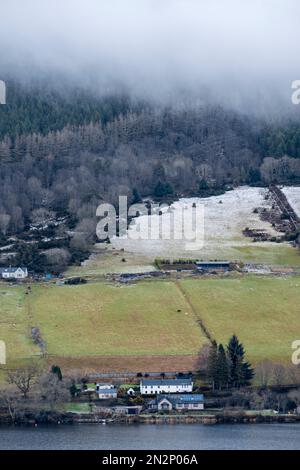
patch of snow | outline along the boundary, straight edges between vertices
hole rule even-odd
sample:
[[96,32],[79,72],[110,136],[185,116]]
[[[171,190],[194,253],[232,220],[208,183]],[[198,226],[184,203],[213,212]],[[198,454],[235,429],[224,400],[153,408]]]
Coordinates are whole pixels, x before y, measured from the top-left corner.
[[[156,215],[137,217],[130,226],[128,231],[130,238],[116,238],[111,241],[113,246],[118,249],[122,248],[126,251],[146,254],[154,256],[175,257],[200,257],[214,259],[220,255],[220,248],[226,252],[226,249],[253,246],[252,238],[244,237],[242,232],[246,227],[263,230],[268,234],[276,236],[278,233],[269,222],[260,220],[259,214],[254,213],[254,209],[260,207],[270,207],[270,201],[265,199],[268,189],[243,186],[227,192],[223,195],[204,198],[183,198],[173,204],[166,212],[172,211],[174,218],[181,217],[182,210],[192,210],[193,204],[204,204],[204,241],[203,248],[189,251],[186,248],[186,240],[165,240],[161,239],[151,240],[136,240],[131,238],[139,231],[145,237],[148,230],[149,217],[151,226],[157,226],[162,216]],[[272,242],[262,242],[255,244],[261,246],[272,245]]]
[[7,245],[0,248],[0,251],[4,251],[10,249],[14,247],[14,244],[9,244],[11,245]]

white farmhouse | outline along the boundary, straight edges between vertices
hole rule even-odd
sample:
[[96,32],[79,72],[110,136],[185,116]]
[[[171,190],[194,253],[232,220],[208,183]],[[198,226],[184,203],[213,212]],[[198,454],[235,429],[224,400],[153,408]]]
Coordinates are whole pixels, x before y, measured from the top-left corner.
[[28,271],[26,267],[10,267],[8,268],[0,268],[0,277],[2,277],[4,279],[24,279],[28,277]]
[[183,379],[178,378],[174,379],[165,379],[159,380],[145,379],[141,380],[140,385],[140,393],[143,395],[163,394],[178,393],[191,393],[193,390],[193,383],[192,378],[187,378]]

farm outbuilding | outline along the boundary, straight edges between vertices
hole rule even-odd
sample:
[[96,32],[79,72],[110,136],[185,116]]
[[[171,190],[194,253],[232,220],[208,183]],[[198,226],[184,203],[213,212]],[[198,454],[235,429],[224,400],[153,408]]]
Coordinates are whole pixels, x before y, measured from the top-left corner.
[[227,271],[231,269],[230,268],[231,263],[228,261],[200,261],[196,262],[196,267],[198,271],[217,270]]

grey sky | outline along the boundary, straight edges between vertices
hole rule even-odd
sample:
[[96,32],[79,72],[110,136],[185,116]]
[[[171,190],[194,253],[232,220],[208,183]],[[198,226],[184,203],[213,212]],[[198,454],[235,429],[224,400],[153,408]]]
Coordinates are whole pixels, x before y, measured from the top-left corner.
[[138,96],[148,94],[160,99],[165,99],[181,91],[193,92],[193,96],[208,96],[215,101],[228,101],[235,106],[260,105],[262,98],[267,104],[287,99],[290,95],[291,81],[300,77],[300,0],[1,0],[0,13],[1,18],[0,41],[0,72],[15,69],[19,75],[60,73],[82,84],[94,83],[95,87],[102,92],[114,86],[125,86]]

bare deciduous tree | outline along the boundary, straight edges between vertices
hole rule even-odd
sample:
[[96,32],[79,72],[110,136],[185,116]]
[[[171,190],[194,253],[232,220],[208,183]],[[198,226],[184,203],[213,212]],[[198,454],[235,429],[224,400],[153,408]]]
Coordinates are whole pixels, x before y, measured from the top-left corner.
[[298,390],[293,390],[288,393],[288,398],[294,402],[297,408],[297,410],[300,406],[300,389],[296,389]]
[[0,216],[0,230],[4,236],[5,234],[6,236],[7,230],[8,228],[10,223],[11,217],[10,215],[5,213],[1,213]]
[[287,373],[286,368],[281,364],[274,364],[272,375],[272,383],[277,386],[283,385],[286,383]]
[[23,398],[27,398],[32,386],[36,380],[39,374],[39,370],[38,366],[34,364],[30,364],[30,365],[20,368],[13,370],[7,371],[7,380],[9,384],[15,385],[22,394]]
[[266,387],[270,384],[272,377],[274,366],[274,364],[269,360],[264,360],[257,365],[255,369],[255,374],[261,387]]
[[46,401],[50,405],[51,411],[60,404],[68,402],[71,398],[70,391],[71,382],[66,379],[60,380],[57,375],[51,372],[42,375],[39,380],[38,387],[41,399]]
[[7,388],[3,389],[0,389],[0,402],[1,406],[7,410],[11,419],[11,423],[15,423],[20,403],[18,398],[14,390]]

